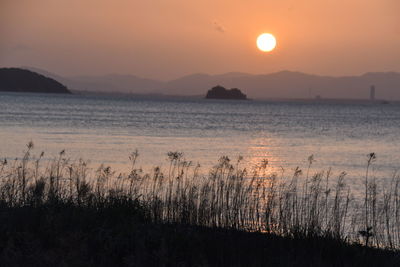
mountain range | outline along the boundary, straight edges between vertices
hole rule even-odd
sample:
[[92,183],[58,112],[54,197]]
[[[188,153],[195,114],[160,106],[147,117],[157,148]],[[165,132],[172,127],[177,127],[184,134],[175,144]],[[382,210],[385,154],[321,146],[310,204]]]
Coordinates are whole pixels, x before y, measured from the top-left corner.
[[376,87],[376,99],[400,100],[400,73],[394,72],[380,72],[368,73],[358,76],[344,76],[340,77],[328,76],[322,76],[290,71],[282,71],[274,73],[257,75],[237,72],[233,72],[217,75],[201,74],[201,73],[189,75],[170,81],[163,81],[147,79],[132,75],[113,74],[98,76],[73,76],[65,77],[37,68],[23,67],[59,81],[73,91],[78,91],[108,93],[153,94],[191,96],[204,96],[208,90],[214,86],[219,85],[230,88],[238,88],[250,98],[255,99],[296,98],[315,98],[356,99],[368,99],[372,84]]

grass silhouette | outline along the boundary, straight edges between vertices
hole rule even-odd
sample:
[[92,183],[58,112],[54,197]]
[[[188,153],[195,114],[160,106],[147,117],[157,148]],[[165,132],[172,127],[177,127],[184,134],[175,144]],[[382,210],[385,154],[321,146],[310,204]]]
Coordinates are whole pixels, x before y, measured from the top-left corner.
[[305,176],[298,167],[290,176],[268,173],[268,160],[263,161],[251,171],[241,167],[242,156],[234,162],[224,155],[206,176],[199,173],[198,166],[186,161],[181,152],[170,152],[166,155],[169,162],[167,175],[158,166],[149,173],[145,173],[135,165],[140,154],[136,151],[130,155],[131,168],[128,174],[120,174],[104,165],[91,172],[86,161],[71,162],[63,151],[43,168],[43,153],[36,157],[32,155],[33,143],[29,143],[22,158],[11,161],[4,160],[0,165],[0,263],[7,265],[92,265],[173,266],[177,265],[224,266],[262,266],[266,264],[284,266],[304,266],[317,265],[338,266],[395,265],[400,263],[397,250],[400,245],[400,198],[399,193],[400,177],[394,176],[389,188],[381,188],[374,179],[369,179],[368,170],[376,158],[376,154],[370,154],[366,161],[365,196],[363,200],[354,199],[346,182],[346,173],[341,173],[337,178],[332,178],[331,171],[309,174],[314,160],[311,155]]

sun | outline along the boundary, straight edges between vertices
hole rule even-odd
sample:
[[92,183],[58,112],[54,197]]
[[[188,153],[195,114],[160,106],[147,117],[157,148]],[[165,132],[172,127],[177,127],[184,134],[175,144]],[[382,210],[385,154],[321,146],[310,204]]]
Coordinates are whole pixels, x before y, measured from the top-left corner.
[[259,35],[257,39],[257,46],[261,51],[265,52],[269,52],[273,50],[276,46],[276,39],[272,34],[268,33],[264,33],[260,35]]

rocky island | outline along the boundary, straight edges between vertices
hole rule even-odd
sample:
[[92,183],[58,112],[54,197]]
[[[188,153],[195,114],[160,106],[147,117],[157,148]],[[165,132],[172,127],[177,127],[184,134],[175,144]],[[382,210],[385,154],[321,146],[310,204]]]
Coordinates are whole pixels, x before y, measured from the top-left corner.
[[227,99],[242,100],[246,100],[247,98],[245,94],[244,94],[238,89],[237,88],[227,89],[219,85],[214,87],[207,92],[206,98],[209,99]]
[[0,91],[21,92],[46,93],[71,94],[67,87],[55,80],[44,76],[34,72],[28,70],[17,68],[0,68]]

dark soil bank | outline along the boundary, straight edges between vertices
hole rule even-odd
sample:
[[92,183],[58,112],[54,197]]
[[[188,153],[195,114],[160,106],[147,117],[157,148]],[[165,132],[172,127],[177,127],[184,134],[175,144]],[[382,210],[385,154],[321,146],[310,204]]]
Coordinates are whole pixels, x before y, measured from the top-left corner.
[[76,204],[56,203],[16,208],[0,207],[0,266],[7,266],[400,266],[400,253],[363,247],[357,245],[349,245],[327,238],[286,238],[273,235],[215,228],[194,227],[183,225],[159,224],[151,223],[146,218],[146,210],[134,201],[115,200],[111,202],[82,207]]

